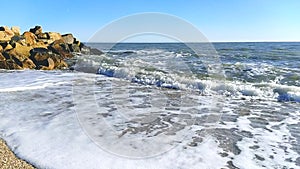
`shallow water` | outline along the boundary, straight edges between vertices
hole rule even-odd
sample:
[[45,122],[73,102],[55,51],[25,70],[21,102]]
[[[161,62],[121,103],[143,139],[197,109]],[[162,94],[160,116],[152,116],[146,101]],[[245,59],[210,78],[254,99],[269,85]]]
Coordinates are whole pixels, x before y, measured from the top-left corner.
[[[300,43],[218,43],[214,45],[220,57],[219,63],[205,62],[208,52],[204,52],[201,58],[183,44],[121,44],[109,50],[105,48],[105,44],[90,44],[107,52],[101,56],[78,56],[79,61],[75,67],[78,71],[0,71],[0,104],[0,133],[15,153],[40,168],[198,168],[300,168],[300,162],[300,94],[299,77]],[[222,64],[223,75],[217,76],[210,71],[211,66]],[[90,67],[100,68],[98,72],[92,73]]]

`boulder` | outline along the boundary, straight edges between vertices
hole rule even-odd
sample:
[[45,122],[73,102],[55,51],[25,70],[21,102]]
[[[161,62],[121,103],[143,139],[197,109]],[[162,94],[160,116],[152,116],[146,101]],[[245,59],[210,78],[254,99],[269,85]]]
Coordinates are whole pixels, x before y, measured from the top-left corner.
[[48,33],[41,33],[37,35],[37,38],[40,39],[50,39],[50,37]]
[[53,59],[49,58],[43,62],[45,65],[39,65],[41,66],[40,69],[41,70],[53,70],[55,66]]
[[81,49],[81,53],[88,55],[102,55],[103,53],[103,52],[95,48],[93,48],[86,46],[81,43],[82,47],[79,49]]
[[54,42],[53,40],[49,39],[38,39],[38,42],[40,42],[48,46],[50,44]]
[[29,58],[31,59],[36,66],[36,69],[47,70],[51,70],[57,67],[61,64],[59,61],[59,57],[51,51],[47,49],[43,48],[35,48],[30,51],[31,54]]
[[51,58],[53,59],[55,67],[54,65],[55,70],[56,69],[64,69],[68,68],[68,64],[59,56],[57,55],[53,55]]
[[0,61],[5,61],[7,59],[2,55],[4,54],[0,53]]
[[11,29],[11,31],[15,34],[13,35],[20,36],[20,27],[14,26],[12,26]]
[[65,42],[65,43],[69,44],[69,45],[74,43],[74,38],[72,34],[66,34],[62,35],[62,37]]
[[3,27],[0,27],[0,31],[4,31],[7,35],[8,36],[12,37],[13,35],[14,37],[14,33],[9,27],[5,26],[1,26]]
[[76,62],[76,58],[72,59],[74,53],[85,53],[98,55],[103,53],[99,50],[90,48],[86,46],[75,38],[72,34],[66,34],[62,35],[56,32],[48,32],[42,33],[42,26],[36,26],[28,31],[20,35],[20,28],[15,26],[9,28],[6,26],[2,26],[0,29],[0,69],[39,69],[43,70],[62,69],[68,68],[70,63],[71,67]]
[[42,41],[38,41],[35,45],[32,45],[33,48],[43,48],[47,49],[49,45],[46,43]]
[[49,45],[49,49],[55,53],[63,57],[64,58],[69,58],[73,57],[73,55],[70,50],[68,45],[65,43],[63,39],[59,39],[61,40],[57,40],[53,42],[53,43]]
[[6,61],[0,61],[0,69],[10,69]]
[[7,53],[5,52],[3,53],[2,53],[5,58],[5,61],[2,62],[2,66],[7,68],[4,69],[22,69],[22,62],[18,59],[13,56],[11,56]]
[[30,32],[36,35],[37,36],[42,33],[42,27],[40,26],[36,26],[33,28],[31,28],[29,32]]
[[55,32],[48,32],[48,34],[51,40],[55,41],[58,40],[62,39],[62,37],[59,33]]
[[12,59],[8,59],[7,61],[6,59],[5,65],[8,67],[5,69],[16,70],[22,70],[23,69],[20,65],[15,62],[16,61]]
[[12,37],[9,43],[10,45],[15,46],[15,43],[19,43],[25,46],[27,45],[26,42],[25,38],[22,36],[16,36],[16,35]]
[[70,44],[68,45],[71,52],[80,53],[80,51],[81,51],[79,46],[76,44]]
[[51,57],[52,52],[47,49],[43,48],[32,48],[34,49],[30,50],[30,57],[29,57],[36,65],[40,65],[39,64],[38,62],[48,59],[50,57]]
[[6,52],[10,55],[8,56],[12,56],[16,58],[22,62],[22,61],[30,56],[30,50],[33,48],[30,46],[24,46],[18,43],[15,43],[15,47],[12,49]]
[[10,35],[9,37],[5,31],[0,31],[0,42],[10,41],[11,37]]
[[0,43],[0,44],[3,48],[4,53],[6,51],[8,51],[14,48],[13,47],[9,42],[3,42],[5,43]]
[[28,46],[32,46],[32,45],[36,44],[36,39],[37,39],[36,35],[31,32],[25,32],[24,31],[23,36],[25,39],[25,41]]
[[6,62],[6,58],[4,57],[2,53],[0,53],[0,69],[9,69],[9,68]]
[[25,69],[35,69],[36,67],[36,66],[32,60],[28,58],[24,59],[22,63],[22,67]]

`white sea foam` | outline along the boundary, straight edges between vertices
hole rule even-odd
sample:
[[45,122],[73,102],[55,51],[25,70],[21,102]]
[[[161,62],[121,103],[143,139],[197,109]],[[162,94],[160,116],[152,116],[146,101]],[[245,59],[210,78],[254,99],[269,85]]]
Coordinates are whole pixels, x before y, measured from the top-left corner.
[[[17,93],[3,93],[2,97],[6,97],[7,101],[4,105],[3,101],[0,105],[8,107],[0,110],[1,121],[0,125],[1,131],[1,135],[8,143],[8,144],[18,156],[27,160],[39,168],[58,168],[62,169],[77,168],[111,168],[113,169],[126,168],[130,169],[135,168],[151,168],[155,169],[160,168],[220,168],[226,164],[227,159],[218,156],[219,148],[214,140],[206,140],[196,148],[185,147],[188,143],[185,141],[173,149],[161,155],[150,158],[139,159],[139,160],[121,157],[104,151],[90,140],[88,136],[84,133],[77,119],[71,104],[72,100],[72,89],[70,85],[74,79],[68,74],[62,74],[62,80],[55,75],[46,77],[48,80],[55,79],[57,83],[64,82],[59,86],[53,86],[46,88],[31,90],[23,90]],[[27,99],[28,98],[37,97],[33,100]],[[87,78],[85,73],[82,77]],[[37,96],[38,92],[42,94]],[[105,131],[105,126],[102,126]]]
[[[263,115],[261,108],[269,107],[272,111],[284,109],[275,99],[266,99],[262,96],[273,98],[275,88],[280,89],[296,98],[299,88],[274,84],[255,84],[231,82],[221,84],[211,80],[195,81],[191,83],[207,87],[207,96],[201,96],[195,92],[191,97],[196,99],[200,97],[210,105],[209,99],[214,101],[217,93],[212,91],[225,90],[233,93],[237,91],[236,95],[231,95],[224,100],[224,115],[236,115],[240,108],[250,109],[248,115],[238,116],[236,121],[225,122],[214,124],[210,123],[203,125],[190,125],[188,136],[174,148],[167,152],[154,157],[138,159],[126,158],[108,152],[95,145],[84,131],[77,118],[74,104],[72,86],[77,81],[88,81],[92,82],[100,76],[108,81],[120,82],[124,80],[104,77],[99,75],[79,73],[28,71],[1,73],[0,89],[2,89],[0,98],[6,102],[0,102],[0,134],[16,154],[32,163],[39,168],[58,168],[62,169],[77,168],[109,168],[116,169],[123,168],[127,169],[138,168],[168,169],[179,168],[183,169],[215,168],[228,168],[228,161],[232,160],[234,165],[240,168],[281,168],[285,167],[296,168],[295,161],[299,156],[287,138],[295,140],[287,126],[293,124],[298,124],[300,115],[297,109],[297,103],[289,105],[293,111],[281,121],[270,121],[265,128],[252,128],[249,118]],[[194,147],[188,146],[195,134],[206,127],[225,129],[233,129],[250,132],[254,137],[244,137],[236,143],[241,152],[236,155],[229,151],[227,157],[221,157],[220,153],[225,151],[219,147],[221,143],[213,134],[209,137],[204,137],[203,142]],[[264,99],[265,102],[251,102],[247,100],[239,100],[239,93],[245,97]],[[121,87],[115,90],[114,97],[119,99],[126,96],[119,91],[129,90]],[[196,113],[195,117],[200,118],[207,114],[204,110]],[[141,103],[140,97],[131,100],[133,105]],[[259,145],[258,149],[248,148],[254,145]],[[108,126],[97,126],[105,131]],[[100,93],[95,89],[91,93],[96,95]],[[139,111],[132,111],[132,115],[138,115]],[[278,126],[278,129],[270,130],[273,126]],[[259,161],[255,155],[265,159]],[[181,119],[175,118],[171,120],[179,121]],[[273,154],[273,159],[268,156]],[[259,89],[258,85],[263,86]],[[84,108],[88,108],[88,104]],[[203,107],[208,109],[211,107]]]

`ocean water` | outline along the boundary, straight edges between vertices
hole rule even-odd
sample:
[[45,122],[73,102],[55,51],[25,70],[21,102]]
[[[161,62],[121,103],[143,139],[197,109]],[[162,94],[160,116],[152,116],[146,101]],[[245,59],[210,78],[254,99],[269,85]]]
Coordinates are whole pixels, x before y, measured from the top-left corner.
[[235,43],[189,44],[172,43],[168,44],[106,44],[87,44],[106,52],[102,55],[78,55],[74,61],[74,70],[38,71],[31,70],[17,71],[0,70],[0,137],[5,139],[16,154],[39,168],[154,168],[186,169],[215,168],[245,169],[262,168],[300,168],[300,43]]

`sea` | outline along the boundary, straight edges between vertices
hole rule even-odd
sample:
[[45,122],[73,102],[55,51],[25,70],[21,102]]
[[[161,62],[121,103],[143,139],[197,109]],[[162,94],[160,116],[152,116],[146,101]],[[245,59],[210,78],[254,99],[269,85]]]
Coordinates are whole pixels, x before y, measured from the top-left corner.
[[231,43],[122,43],[115,44],[89,43],[85,45],[104,51],[101,55],[77,54],[71,62],[71,70],[55,70],[51,71],[29,70],[0,70],[0,138],[4,139],[17,156],[42,169],[80,169],[84,168],[107,169],[249,169],[263,168],[272,169],[300,169],[300,42],[235,42]]

